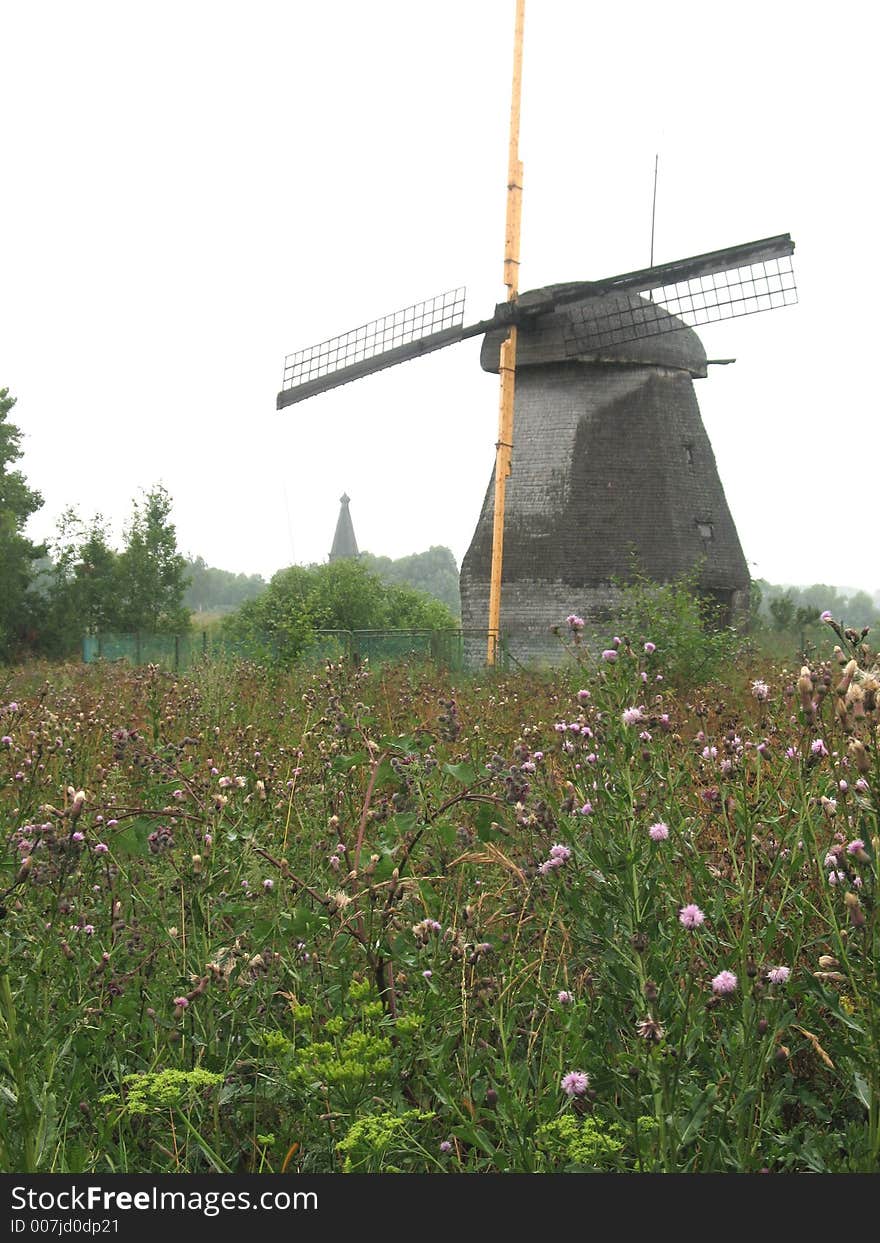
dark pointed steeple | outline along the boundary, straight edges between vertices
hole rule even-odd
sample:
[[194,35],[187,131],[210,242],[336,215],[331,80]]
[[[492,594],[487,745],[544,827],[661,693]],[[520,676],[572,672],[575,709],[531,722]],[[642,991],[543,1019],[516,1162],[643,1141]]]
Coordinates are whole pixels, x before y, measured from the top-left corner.
[[350,498],[344,492],[340,499],[341,507],[329,559],[331,562],[338,559],[349,558],[357,558],[359,553],[349,509]]

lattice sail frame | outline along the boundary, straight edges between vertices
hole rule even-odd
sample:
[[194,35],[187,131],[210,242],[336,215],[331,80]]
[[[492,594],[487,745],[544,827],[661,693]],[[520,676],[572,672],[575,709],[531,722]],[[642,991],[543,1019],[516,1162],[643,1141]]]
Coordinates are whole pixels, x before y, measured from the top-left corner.
[[[563,331],[567,352],[570,356],[594,352],[603,348],[679,330],[684,326],[695,327],[795,304],[798,300],[791,254],[659,285],[646,282],[644,289],[631,289],[626,293],[610,293],[569,308]],[[633,302],[632,292],[642,295],[641,305]]]
[[335,383],[343,383],[376,369],[373,361],[381,357],[385,366],[451,343],[456,340],[463,321],[466,289],[458,287],[369,322],[345,333],[299,351],[286,357],[282,387],[282,394],[303,387],[316,392],[331,386],[326,377],[339,376]]

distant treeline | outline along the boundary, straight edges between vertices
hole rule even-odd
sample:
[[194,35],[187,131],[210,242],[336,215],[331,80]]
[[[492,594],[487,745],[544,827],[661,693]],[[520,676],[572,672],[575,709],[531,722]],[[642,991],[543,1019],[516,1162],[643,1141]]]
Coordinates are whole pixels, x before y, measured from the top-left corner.
[[880,625],[880,590],[872,596],[863,590],[832,586],[827,584],[816,584],[806,587],[772,584],[762,578],[752,582],[752,615],[762,624],[772,629],[783,631],[800,629],[811,624],[818,624],[821,614],[827,610],[837,619],[854,628]]
[[[443,603],[455,619],[460,617],[459,575],[455,559],[449,547],[433,546],[426,551],[395,559],[364,552],[357,559],[365,568],[387,585],[413,588]],[[185,573],[189,581],[183,603],[194,613],[204,612],[227,613],[234,611],[247,601],[258,599],[269,585],[259,574],[247,575],[210,567],[201,556],[185,561]]]
[[246,575],[208,566],[202,556],[186,559],[184,571],[188,582],[183,598],[184,606],[194,613],[205,612],[227,613],[239,607],[247,601],[258,597],[268,585],[265,579],[259,574]]

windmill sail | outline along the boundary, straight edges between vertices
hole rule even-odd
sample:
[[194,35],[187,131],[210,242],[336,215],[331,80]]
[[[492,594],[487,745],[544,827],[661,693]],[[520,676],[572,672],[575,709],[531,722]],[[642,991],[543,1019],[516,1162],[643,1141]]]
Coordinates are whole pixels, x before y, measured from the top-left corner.
[[[402,309],[288,356],[276,405],[280,409],[365,376],[478,335],[515,324],[525,326],[559,307],[568,306],[565,349],[572,358],[606,347],[798,302],[792,262],[794,247],[790,235],[786,234],[592,282],[579,282],[527,292],[515,302],[500,303],[491,318],[464,327],[465,290],[462,286]],[[630,295],[647,294],[650,300]]]
[[277,408],[281,409],[314,395],[451,344],[461,339],[465,296],[465,287],[459,287],[390,314],[288,356],[285,361],[282,389],[277,398]]
[[[788,234],[621,276],[594,285],[591,291],[602,298],[601,309],[587,302],[570,309],[565,330],[567,353],[574,356],[680,329],[682,325],[696,327],[797,303],[797,293],[792,260],[794,245]],[[649,296],[634,300],[632,293]]]

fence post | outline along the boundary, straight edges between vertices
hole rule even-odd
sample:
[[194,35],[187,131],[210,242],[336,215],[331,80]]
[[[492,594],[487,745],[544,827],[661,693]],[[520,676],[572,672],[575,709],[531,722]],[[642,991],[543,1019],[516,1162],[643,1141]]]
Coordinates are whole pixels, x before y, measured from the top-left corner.
[[176,633],[174,636],[174,671],[179,673],[179,637]]
[[202,650],[203,656],[207,656],[208,646],[208,638],[207,631],[203,629],[202,634]]

